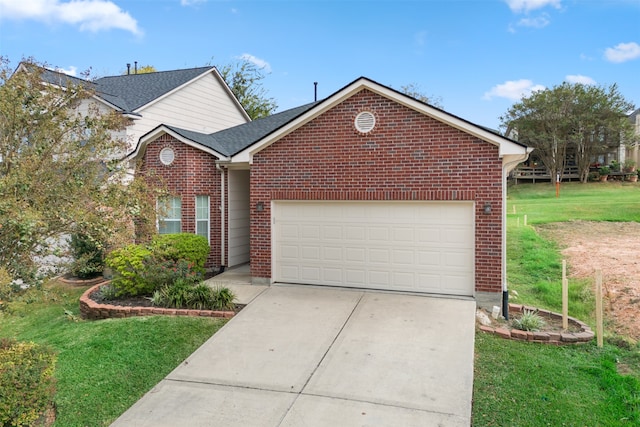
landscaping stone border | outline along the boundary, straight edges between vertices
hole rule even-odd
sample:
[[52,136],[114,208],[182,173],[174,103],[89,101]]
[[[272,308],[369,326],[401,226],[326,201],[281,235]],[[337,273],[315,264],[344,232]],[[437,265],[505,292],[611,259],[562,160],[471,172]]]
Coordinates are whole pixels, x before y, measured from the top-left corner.
[[234,311],[197,310],[191,309],[175,309],[155,307],[131,307],[119,306],[108,304],[100,304],[90,298],[91,294],[98,291],[101,285],[109,283],[109,281],[104,281],[101,283],[97,284],[86,290],[80,298],[79,302],[80,306],[80,313],[83,319],[96,320],[112,318],[121,318],[139,316],[164,315],[175,316],[209,317],[224,318],[231,318],[235,315]]
[[[482,325],[478,326],[481,331],[495,334],[503,338],[515,340],[555,345],[582,344],[589,342],[595,337],[595,334],[588,325],[572,317],[568,317],[568,323],[576,328],[578,328],[580,332],[535,332],[523,331],[515,329],[511,330],[505,327],[495,327]],[[525,310],[537,311],[542,317],[551,317],[562,321],[562,315],[550,311],[517,304],[509,304],[509,312],[519,312],[521,313]]]

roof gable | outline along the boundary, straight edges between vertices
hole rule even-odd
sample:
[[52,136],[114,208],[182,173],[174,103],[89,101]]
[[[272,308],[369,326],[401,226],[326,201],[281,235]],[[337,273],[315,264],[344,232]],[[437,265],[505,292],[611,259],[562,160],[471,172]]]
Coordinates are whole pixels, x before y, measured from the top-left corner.
[[285,125],[293,119],[312,108],[318,103],[311,103],[230,128],[209,134],[200,133],[167,125],[161,125],[141,137],[137,147],[131,155],[132,159],[142,154],[147,144],[155,139],[164,132],[187,144],[211,153],[220,159],[228,158],[258,141],[275,130]]
[[95,81],[97,96],[114,105],[125,112],[133,112],[167,95],[193,80],[216,69],[212,67],[201,67],[189,69],[137,74],[132,74],[99,78]]
[[264,149],[284,136],[292,132],[362,90],[366,89],[419,112],[499,147],[500,157],[514,155],[526,155],[532,149],[486,128],[482,127],[404,94],[362,76],[317,104],[285,125],[280,127],[233,156],[232,162],[252,162],[253,155]]

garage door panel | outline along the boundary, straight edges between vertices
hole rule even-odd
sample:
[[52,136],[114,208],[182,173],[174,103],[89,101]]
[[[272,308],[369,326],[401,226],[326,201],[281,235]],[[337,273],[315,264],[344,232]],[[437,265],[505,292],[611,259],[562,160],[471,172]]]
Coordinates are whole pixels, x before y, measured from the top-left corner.
[[320,251],[321,253],[321,248],[318,246],[302,246],[300,261],[305,262],[317,262],[321,260]]
[[471,202],[274,202],[274,229],[273,233],[274,281],[284,282],[343,286],[463,295],[473,295],[474,281],[474,208]]

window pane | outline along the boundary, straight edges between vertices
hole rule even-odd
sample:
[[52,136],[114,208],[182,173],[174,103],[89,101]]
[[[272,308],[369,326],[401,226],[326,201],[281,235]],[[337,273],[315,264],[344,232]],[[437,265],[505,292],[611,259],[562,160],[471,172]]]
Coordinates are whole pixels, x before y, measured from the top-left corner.
[[209,242],[209,203],[210,201],[209,196],[196,196],[196,234],[205,237]]
[[166,234],[181,233],[181,197],[166,197],[158,200],[158,206],[160,214],[165,216],[159,218],[158,230],[160,234]]
[[209,196],[196,196],[196,219],[201,220],[209,220]]

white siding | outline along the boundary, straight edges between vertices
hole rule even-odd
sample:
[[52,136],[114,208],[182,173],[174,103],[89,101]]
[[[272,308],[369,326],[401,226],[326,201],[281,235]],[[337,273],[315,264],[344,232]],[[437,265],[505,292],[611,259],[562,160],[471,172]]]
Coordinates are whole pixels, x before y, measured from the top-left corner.
[[273,236],[274,278],[275,282],[340,286],[467,296],[472,296],[475,282],[474,263],[475,256],[473,203],[465,202],[275,202],[273,212],[274,229]]
[[249,170],[229,170],[229,194],[228,205],[229,209],[228,230],[228,266],[230,267],[249,262],[250,214],[249,192],[250,182],[250,175]]
[[212,73],[208,73],[193,82],[137,111],[143,117],[135,120],[133,126],[129,127],[128,132],[133,141],[134,148],[140,137],[160,124],[164,124],[202,133],[211,133],[248,122],[224,87]]

